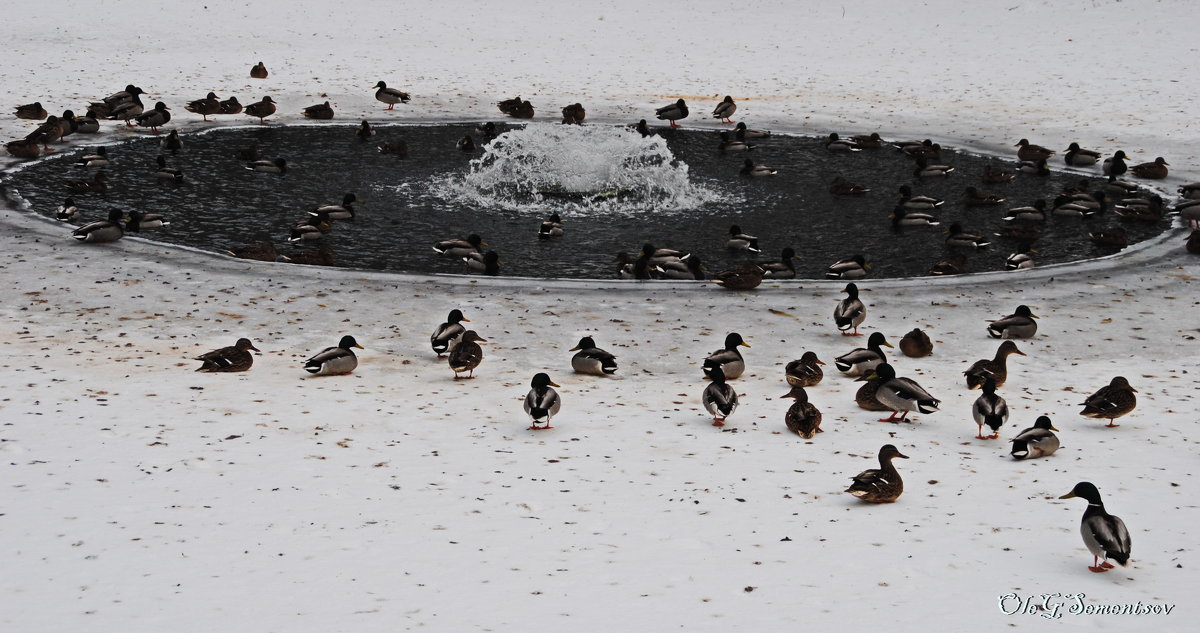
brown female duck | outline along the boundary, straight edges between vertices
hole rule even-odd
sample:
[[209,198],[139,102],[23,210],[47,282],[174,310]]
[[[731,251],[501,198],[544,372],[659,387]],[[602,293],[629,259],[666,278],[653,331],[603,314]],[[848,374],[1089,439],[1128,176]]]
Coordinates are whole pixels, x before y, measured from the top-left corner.
[[983,359],[975,362],[969,369],[964,372],[968,389],[980,389],[989,376],[994,380],[997,387],[1002,386],[1006,381],[1008,372],[1007,367],[1007,357],[1012,354],[1026,355],[1018,349],[1015,343],[1010,340],[1006,340],[999,347],[993,359]]

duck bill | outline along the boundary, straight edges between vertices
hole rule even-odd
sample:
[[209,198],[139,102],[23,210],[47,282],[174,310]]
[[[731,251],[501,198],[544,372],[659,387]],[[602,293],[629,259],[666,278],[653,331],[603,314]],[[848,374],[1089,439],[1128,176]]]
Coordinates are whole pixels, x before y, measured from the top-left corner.
[[751,347],[748,343],[744,342],[742,342],[738,345],[743,346],[749,348]]
[[901,453],[898,452],[894,455],[897,457],[901,458],[908,459],[909,457]]
[[826,365],[826,363],[822,361],[818,360],[817,359],[816,364],[821,365]]
[[1055,431],[1059,431],[1059,429],[1058,429],[1052,425],[1049,428],[1050,430]]
[[560,387],[562,386],[558,384],[551,381],[550,383],[549,381],[549,386],[556,387]]
[[894,346],[890,343],[885,341],[882,345],[890,348],[894,348]]
[[1066,494],[1059,497],[1059,499],[1063,499],[1074,498],[1077,496],[1074,492],[1071,492]]
[[359,349],[365,349],[364,347],[359,344],[356,344],[352,347]]
[[581,347],[577,346],[574,347],[569,349],[568,351],[578,351],[582,349]]

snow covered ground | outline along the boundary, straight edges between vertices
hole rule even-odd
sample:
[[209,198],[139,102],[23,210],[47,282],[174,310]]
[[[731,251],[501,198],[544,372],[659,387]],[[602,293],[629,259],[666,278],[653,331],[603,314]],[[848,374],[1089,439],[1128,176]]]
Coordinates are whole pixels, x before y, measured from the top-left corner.
[[[0,261],[0,454],[5,472],[0,489],[0,624],[11,630],[331,631],[425,630],[793,630],[996,630],[1084,626],[1114,630],[1183,630],[1194,617],[1196,505],[1195,405],[1200,259],[1185,253],[1180,229],[1108,260],[967,278],[862,282],[868,324],[894,340],[919,325],[936,340],[933,357],[894,363],[943,401],[942,411],[893,427],[853,405],[854,384],[831,369],[809,396],[824,413],[826,432],[809,442],[784,434],[783,364],[812,349],[826,362],[862,342],[837,335],[830,318],[840,283],[780,283],[739,295],[701,284],[527,281],[386,275],[232,260],[129,238],[108,247],[72,244],[62,226],[8,208],[0,212],[7,256]],[[1185,2],[844,3],[560,4],[224,2],[175,6],[118,1],[6,6],[2,31],[11,51],[0,71],[7,109],[39,99],[54,114],[135,83],[170,105],[182,130],[204,127],[182,104],[211,90],[249,102],[269,93],[280,105],[277,121],[296,121],[301,108],[330,98],[341,120],[495,120],[495,101],[521,93],[547,115],[580,100],[595,122],[633,122],[681,95],[694,105],[690,126],[718,127],[701,119],[724,93],[739,99],[738,120],[769,129],[930,137],[953,146],[1010,156],[1019,137],[1058,149],[1070,143],[1172,162],[1168,191],[1197,178],[1195,3]],[[1001,391],[1014,411],[1003,439],[1047,413],[1061,430],[1063,449],[1050,459],[1012,462],[1005,441],[977,441],[961,370],[996,350],[983,325],[1021,303],[1032,305],[1042,324]],[[1084,501],[1055,499],[1081,480],[1093,481],[1133,534],[1132,566],[1094,575],[1078,532]],[[700,407],[700,362],[732,330],[746,337],[748,373],[735,383],[744,402],[723,431],[710,426]],[[476,380],[457,382],[428,349],[427,334],[457,306],[488,341]],[[896,463],[908,486],[897,504],[868,507],[841,492],[889,441],[912,458]],[[1114,429],[1078,416],[1079,402],[1118,374],[1138,388],[1139,406]],[[1069,612],[1009,615],[1024,597],[1086,593],[1085,605],[1175,605],[1170,614],[1084,615]],[[520,401],[538,370],[560,382],[565,405],[553,431],[529,433]],[[367,348],[349,377],[308,378],[301,361],[348,332]],[[245,336],[264,351],[247,374],[198,374],[190,358]],[[585,333],[617,355],[621,370],[610,380],[569,374],[569,348]],[[369,89],[380,79],[413,93],[413,102],[384,113]],[[6,114],[0,121],[4,141],[33,127]],[[259,59],[272,71],[265,81],[246,76]],[[102,141],[130,134],[107,123]]]

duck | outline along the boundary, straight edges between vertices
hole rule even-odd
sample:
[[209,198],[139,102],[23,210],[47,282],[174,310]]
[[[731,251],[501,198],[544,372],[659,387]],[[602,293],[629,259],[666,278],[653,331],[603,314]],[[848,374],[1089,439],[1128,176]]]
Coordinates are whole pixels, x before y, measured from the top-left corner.
[[65,142],[65,138],[75,133],[79,127],[73,111],[68,109],[64,111],[63,115],[59,119],[59,140]]
[[1134,176],[1147,179],[1165,179],[1168,174],[1168,164],[1163,157],[1157,157],[1153,162],[1143,163],[1130,167],[1129,170]]
[[1195,230],[1200,228],[1200,200],[1185,199],[1177,203],[1174,208],[1174,212],[1180,216],[1186,226]]
[[500,134],[495,123],[490,121],[475,127],[476,132],[481,135],[485,143],[496,138]]
[[932,142],[929,138],[919,142],[915,141],[907,141],[897,145],[899,151],[910,157],[922,157],[936,160],[940,158],[940,154],[941,148],[940,144]]
[[862,409],[870,411],[892,411],[889,407],[880,403],[876,397],[879,387],[886,381],[878,376],[873,370],[866,374],[857,378],[856,381],[865,383],[857,390],[855,397],[856,404]]
[[552,212],[549,217],[540,224],[537,236],[541,239],[549,239],[563,236],[565,232],[564,224],[560,216],[557,212]]
[[80,157],[76,164],[88,167],[102,167],[110,165],[106,147],[102,146],[95,149],[93,154],[87,154]]
[[1095,230],[1089,232],[1089,236],[1092,241],[1098,245],[1122,248],[1128,246],[1129,242],[1128,234],[1124,228],[1118,227],[1108,227]]
[[1102,166],[1102,171],[1105,176],[1116,178],[1124,174],[1128,171],[1128,165],[1125,163],[1125,159],[1130,158],[1121,150],[1117,150],[1113,156],[1103,161]]
[[638,123],[630,125],[632,129],[644,138],[651,136],[653,133],[650,129],[645,119],[640,119]]
[[[834,311],[834,318],[835,324],[844,336],[859,336],[858,327],[866,318],[866,306],[859,298],[859,293],[857,285],[851,281],[842,291],[849,296],[839,302]],[[852,327],[854,332],[850,331]]]
[[1014,460],[1034,459],[1051,455],[1060,447],[1060,441],[1053,431],[1057,431],[1049,417],[1043,415],[1037,418],[1033,427],[1027,428],[1022,431],[1012,440],[1011,455]]
[[59,118],[54,115],[50,115],[47,119],[32,132],[26,136],[26,139],[38,138],[47,152],[55,151],[49,147],[49,143],[61,140],[62,134],[62,129]]
[[800,359],[789,362],[785,367],[785,379],[788,384],[797,387],[810,387],[820,383],[824,375],[820,366],[825,365],[813,351],[806,351]]
[[617,277],[620,279],[626,279],[647,280],[652,279],[655,274],[661,272],[661,268],[656,265],[650,264],[650,259],[643,254],[634,259],[628,252],[622,251],[616,254],[617,268]]
[[1047,211],[1046,213],[1047,200],[1040,198],[1034,201],[1032,205],[1021,206],[1009,209],[1003,219],[1006,222],[1044,222],[1047,218]]
[[739,333],[734,332],[727,335],[723,348],[708,355],[703,362],[702,369],[705,375],[711,376],[714,370],[721,369],[723,379],[733,380],[740,377],[745,372],[745,362],[738,348],[743,347],[751,348],[749,344],[745,342]]
[[463,315],[461,310],[456,308],[450,311],[445,322],[438,326],[430,336],[430,341],[432,349],[439,358],[453,349],[459,342],[466,329],[461,323],[471,321]]
[[67,180],[64,184],[67,189],[75,193],[105,193],[107,190],[107,177],[105,172],[101,171],[88,178],[72,179]]
[[739,173],[743,176],[755,178],[773,176],[779,173],[777,169],[763,165],[756,164],[750,159],[745,159]]
[[969,264],[967,258],[961,254],[952,254],[935,262],[931,268],[930,275],[941,276],[963,274],[967,273],[969,269]]
[[527,100],[522,100],[509,115],[513,117],[521,119],[532,119],[535,115],[535,109],[531,102]]
[[160,147],[165,150],[175,153],[182,149],[184,145],[182,140],[179,135],[178,130],[172,129],[164,139],[163,137]]
[[1077,142],[1072,142],[1067,149],[1064,155],[1064,161],[1068,166],[1079,167],[1085,167],[1094,165],[1099,161],[1101,154],[1092,150],[1082,149]]
[[850,182],[841,176],[837,176],[830,185],[829,192],[835,195],[863,195],[871,190],[869,188],[860,184]]
[[734,123],[731,119],[732,115],[736,112],[737,105],[731,96],[725,96],[724,100],[719,103],[714,109],[712,114],[712,118],[719,118],[721,123],[730,124]]
[[76,132],[82,134],[94,134],[99,132],[100,126],[95,114],[92,110],[88,110],[83,118],[76,118]]
[[1165,213],[1165,204],[1161,195],[1155,194],[1148,198],[1126,198],[1113,207],[1114,212],[1122,218],[1134,221],[1147,222],[1156,222],[1162,219]]
[[1040,176],[1049,176],[1051,172],[1046,159],[1040,159],[1035,161],[1023,161],[1018,165],[1017,170],[1023,173]]
[[884,143],[878,132],[874,132],[869,135],[857,135],[851,136],[851,140],[861,149],[881,149]]
[[1006,198],[991,192],[981,191],[972,186],[969,186],[965,188],[962,198],[962,203],[967,206],[993,206],[1005,202]]
[[793,385],[788,393],[782,397],[795,399],[795,401],[789,408],[785,415],[785,424],[789,431],[796,434],[805,439],[812,439],[816,433],[824,432],[820,427],[822,420],[821,411],[808,400],[808,395],[803,386]]
[[667,120],[672,128],[676,128],[680,127],[676,122],[687,117],[689,113],[688,108],[684,99],[680,98],[675,103],[656,109],[656,118],[660,120]]
[[125,121],[127,127],[135,127],[134,120],[143,113],[145,109],[140,97],[143,93],[139,90],[138,92],[132,94],[130,100],[112,106],[106,118],[110,120],[120,120]]
[[531,388],[524,400],[523,406],[524,410],[531,418],[530,430],[544,430],[551,429],[552,418],[558,414],[561,408],[561,399],[554,387],[561,386],[552,381],[547,373],[542,372],[534,375],[531,381]]
[[220,101],[220,109],[218,113],[224,115],[235,115],[240,113],[243,111],[243,107],[235,96],[232,96],[227,99]]
[[17,118],[27,120],[45,120],[49,115],[48,111],[44,108],[40,102],[33,102],[35,103],[18,106],[14,113]]
[[931,355],[933,348],[933,343],[927,334],[919,328],[915,328],[903,336],[899,343],[899,348],[904,355],[911,358],[921,358]]
[[329,120],[334,118],[334,111],[329,101],[325,101],[324,103],[308,106],[303,109],[302,113],[305,118],[319,120]]
[[794,260],[799,259],[792,247],[784,247],[781,252],[779,261],[761,263],[756,265],[763,271],[763,279],[794,279],[796,275]]
[[907,210],[920,211],[926,211],[934,209],[943,205],[944,200],[929,196],[912,193],[912,188],[907,185],[901,185],[898,190],[897,193],[900,198],[899,206]]
[[410,99],[410,94],[396,89],[387,87],[386,83],[381,80],[372,88],[377,89],[375,95],[376,100],[389,105],[384,110],[392,110],[397,103],[408,103]]
[[378,153],[386,155],[395,155],[405,159],[408,155],[408,150],[407,143],[401,139],[396,141],[387,141],[377,146]]
[[1137,195],[1140,191],[1140,186],[1129,181],[1120,179],[1114,176],[1109,176],[1103,188],[1110,193],[1121,196],[1128,196]]
[[945,242],[949,246],[957,247],[980,248],[988,246],[990,242],[986,237],[981,234],[966,231],[957,221],[950,226]]
[[364,349],[351,335],[344,335],[336,346],[325,348],[310,358],[305,362],[304,369],[312,375],[343,375],[351,373],[358,365],[358,360],[353,349]]
[[1187,183],[1178,187],[1177,192],[1181,197],[1187,200],[1200,200],[1200,182],[1195,182],[1191,183]]
[[897,206],[892,213],[888,216],[892,221],[893,227],[912,226],[937,226],[941,224],[936,217],[930,214],[922,212],[912,212],[902,206]]
[[468,372],[467,378],[473,378],[473,372],[480,364],[483,358],[483,352],[480,343],[487,343],[486,339],[481,338],[475,330],[466,330],[462,335],[458,343],[449,351],[448,360],[450,368],[454,371],[456,380],[460,378],[461,373]]
[[618,370],[614,355],[597,347],[592,337],[584,336],[570,351],[578,352],[572,357],[571,363],[573,370],[577,373],[597,375],[612,375]]
[[936,399],[910,378],[896,377],[894,368],[886,362],[877,366],[873,371],[876,376],[883,379],[876,392],[875,398],[892,411],[890,417],[879,421],[899,423],[906,420],[907,414],[911,411],[918,411],[925,414],[936,412],[940,405],[940,400]]
[[650,243],[644,243],[642,249],[642,256],[647,257],[651,265],[660,265],[666,263],[673,263],[691,258],[691,254],[677,249],[659,248]]
[[990,184],[1003,184],[1011,182],[1015,179],[1016,172],[991,165],[985,165],[982,177],[983,182]]
[[286,159],[280,158],[274,159],[261,159],[249,162],[245,165],[246,169],[254,172],[272,174],[284,175],[289,171],[289,166]]
[[702,280],[706,278],[704,272],[705,268],[700,258],[694,255],[690,255],[685,259],[678,261],[665,262],[655,265],[655,268],[647,271],[652,276],[656,274],[657,278],[677,280]]
[[914,176],[918,178],[943,177],[947,176],[955,170],[953,166],[942,164],[929,164],[924,156],[918,156],[915,162]]
[[723,427],[727,418],[735,411],[739,403],[736,390],[726,382],[726,376],[720,365],[706,371],[711,381],[702,392],[702,402],[704,407],[713,417],[712,426]]
[[356,203],[362,203],[354,193],[346,193],[343,197],[341,204],[324,205],[309,213],[316,215],[324,212],[330,220],[349,220],[355,218],[355,210],[353,206]]
[[1103,387],[1085,400],[1083,409],[1080,414],[1085,417],[1110,420],[1106,427],[1118,427],[1114,420],[1131,412],[1136,406],[1136,391],[1122,375],[1112,378],[1109,385]]
[[851,377],[867,375],[879,365],[886,362],[886,357],[882,347],[894,348],[881,332],[874,332],[867,338],[867,348],[857,348],[835,359],[835,367],[844,374]]
[[[362,141],[366,141],[376,134],[376,133],[368,121],[364,119],[361,122],[356,131],[356,137]],[[405,146],[405,153],[407,153],[407,146]]]
[[[28,138],[15,140],[5,143],[5,151],[15,158],[22,159],[36,159],[41,155],[45,137],[44,135],[31,134]],[[52,151],[47,145],[47,151]]]
[[830,279],[853,280],[864,278],[870,265],[866,263],[865,257],[861,254],[857,254],[848,258],[840,260],[829,266],[825,273],[825,278]]
[[736,152],[749,151],[754,150],[756,146],[741,140],[737,139],[727,131],[723,131],[719,134],[721,141],[718,146],[718,150],[722,152]]
[[991,322],[987,327],[987,332],[990,337],[1002,339],[1023,339],[1032,338],[1037,332],[1036,316],[1027,305],[1019,305],[1013,314]]
[[993,379],[997,387],[1004,386],[1008,375],[1007,358],[1010,354],[1027,355],[1020,351],[1012,340],[1005,340],[998,348],[993,359],[981,359],[972,364],[964,373],[968,389],[980,389],[988,377]]
[[586,117],[586,110],[579,102],[562,108],[562,124],[570,124],[581,125],[584,121]]
[[462,258],[469,270],[476,273],[481,273],[490,276],[498,276],[501,261],[497,252],[490,250],[485,253],[471,253]]
[[[982,393],[972,406],[972,415],[978,427],[976,439],[995,439],[999,437],[998,430],[1007,420],[1009,416],[1009,409],[1004,399],[996,394],[996,385],[994,380],[988,376],[982,386]],[[991,436],[982,436],[982,429],[985,424],[992,430]]]
[[171,223],[166,221],[163,214],[155,213],[146,213],[139,211],[131,211],[128,215],[128,219],[125,225],[125,230],[131,233],[139,232],[146,230],[161,228],[169,225]]
[[1005,270],[1021,270],[1034,268],[1036,263],[1033,254],[1037,251],[1031,248],[1027,245],[1023,245],[1018,251],[1011,254],[1005,259]]
[[81,217],[81,213],[79,209],[72,198],[66,198],[56,211],[55,217],[58,221],[69,222],[75,222]]
[[134,117],[138,126],[151,128],[153,134],[159,133],[157,128],[162,126],[171,120],[171,115],[169,109],[162,101],[156,103],[154,108]]
[[893,503],[903,492],[903,481],[892,463],[894,458],[909,458],[903,454],[892,444],[887,444],[881,447],[878,456],[880,468],[866,470],[853,477],[852,485],[845,491],[865,502],[878,503]]
[[326,244],[319,244],[315,250],[307,250],[295,251],[291,254],[287,256],[281,256],[278,260],[283,262],[302,265],[321,266],[333,266],[335,261],[333,250]]
[[95,243],[105,243],[114,242],[122,238],[126,234],[121,222],[125,219],[124,213],[118,209],[110,209],[108,219],[89,223],[75,229],[72,233],[72,237],[80,242]]
[[829,134],[824,140],[824,145],[826,149],[832,152],[856,152],[861,150],[856,143],[849,139],[843,139],[839,137],[838,133],[834,132]]
[[713,276],[712,281],[723,288],[734,291],[751,290],[759,286],[764,278],[765,272],[761,267],[752,262],[745,262],[736,268],[722,271]]
[[135,100],[136,96],[144,93],[142,89],[131,84],[126,86],[124,90],[112,94],[98,101],[92,102],[88,107],[100,117],[108,117],[119,107]]
[[253,363],[253,356],[250,352],[260,352],[248,338],[239,338],[233,346],[225,347],[203,354],[194,359],[202,361],[202,365],[196,372],[240,372],[249,370]]
[[316,240],[322,238],[332,227],[328,217],[322,214],[311,215],[293,225],[288,241],[293,242]]
[[[1108,513],[1094,484],[1085,481],[1077,483],[1071,491],[1058,498],[1063,499],[1079,497],[1088,501],[1088,506],[1083,515],[1081,522],[1081,534],[1086,547],[1093,556],[1093,565],[1087,568],[1094,573],[1106,572],[1115,566],[1108,562],[1109,557],[1122,566],[1128,566],[1131,550],[1131,541],[1129,533],[1124,523],[1120,518]],[[1104,557],[1104,562],[1100,562],[1100,557]]]
[[263,79],[268,78],[268,71],[262,61],[260,61],[250,69],[250,78]]
[[1056,152],[1044,147],[1032,144],[1026,139],[1022,138],[1015,146],[1019,148],[1017,154],[1019,160],[1024,161],[1036,161],[1049,159]]
[[482,247],[487,245],[478,234],[471,234],[465,239],[458,239],[444,240],[433,245],[433,250],[441,255],[453,258],[461,258],[473,254],[483,255]]
[[154,172],[155,178],[162,180],[170,180],[176,182],[182,182],[184,176],[182,170],[167,165],[165,157],[161,155],[156,157],[156,168]]
[[891,143],[898,151],[905,152],[907,148],[924,147],[932,147],[934,143],[931,139],[926,139],[922,140],[895,141]]
[[758,237],[744,233],[739,225],[733,223],[726,234],[730,237],[726,242],[726,248],[732,250],[744,250],[757,253],[761,252],[757,245]]
[[769,138],[772,134],[769,130],[749,129],[743,121],[736,124],[734,129],[735,137],[739,140]]
[[1000,231],[994,233],[994,235],[999,237],[1027,242],[1031,242],[1040,238],[1041,234],[1040,230],[1035,227],[1021,223],[1001,227]]
[[1097,192],[1087,198],[1069,199],[1062,197],[1056,198],[1052,214],[1061,216],[1087,218],[1105,212],[1108,204],[1105,192]]
[[269,241],[262,241],[233,247],[224,251],[228,254],[234,257],[258,261],[273,262],[279,260],[280,256],[275,246]]
[[504,100],[497,103],[499,110],[506,115],[513,116],[514,114],[523,102],[520,95],[513,98]]
[[270,96],[265,96],[258,102],[245,106],[244,110],[244,114],[252,117],[256,117],[260,119],[260,124],[265,124],[265,118],[272,115],[276,112],[276,104]]
[[476,149],[476,144],[471,136],[468,135],[461,138],[456,144],[456,148],[460,151],[466,153],[473,153]]
[[205,122],[208,122],[207,115],[219,114],[221,110],[221,103],[216,94],[210,91],[205,98],[191,101],[184,108],[190,112],[201,114]]

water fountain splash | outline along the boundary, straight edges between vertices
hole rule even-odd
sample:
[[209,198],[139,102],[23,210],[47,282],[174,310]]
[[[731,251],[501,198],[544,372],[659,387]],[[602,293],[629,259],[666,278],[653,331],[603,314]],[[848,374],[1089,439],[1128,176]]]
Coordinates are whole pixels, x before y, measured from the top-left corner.
[[487,145],[483,156],[471,162],[469,174],[445,177],[437,188],[442,195],[461,203],[502,210],[541,213],[552,211],[586,215],[613,214],[635,214],[652,210],[658,213],[687,210],[722,199],[716,189],[689,182],[689,167],[674,156],[662,139],[656,136],[645,137],[624,127],[532,124],[504,133]]

